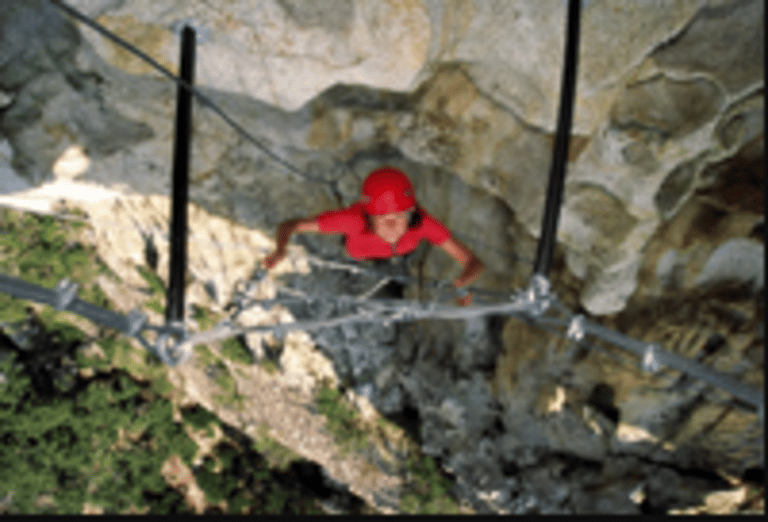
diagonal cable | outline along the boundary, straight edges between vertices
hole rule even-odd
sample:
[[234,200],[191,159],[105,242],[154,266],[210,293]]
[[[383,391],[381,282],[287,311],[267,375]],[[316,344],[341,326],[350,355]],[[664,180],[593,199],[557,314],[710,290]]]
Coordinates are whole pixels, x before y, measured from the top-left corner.
[[185,81],[163,66],[150,56],[89,17],[60,0],[49,0],[52,4],[93,29],[141,59],[159,72],[179,85],[189,90],[198,100],[202,105],[206,106],[217,114],[238,133],[245,139],[257,147],[272,159],[291,171],[311,181],[322,183],[330,183],[330,181],[311,176],[306,172],[293,165],[273,152],[257,138],[250,133],[233,119],[210,98],[202,93],[199,89]]

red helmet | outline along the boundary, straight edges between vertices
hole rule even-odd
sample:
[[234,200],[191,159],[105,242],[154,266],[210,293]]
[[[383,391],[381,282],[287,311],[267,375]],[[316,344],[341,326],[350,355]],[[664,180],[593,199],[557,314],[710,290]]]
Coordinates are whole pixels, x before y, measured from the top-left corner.
[[404,211],[415,205],[416,201],[412,184],[406,175],[400,170],[393,167],[382,167],[371,172],[363,183],[361,191],[362,195],[361,201],[365,206],[365,211],[371,215],[379,215]]

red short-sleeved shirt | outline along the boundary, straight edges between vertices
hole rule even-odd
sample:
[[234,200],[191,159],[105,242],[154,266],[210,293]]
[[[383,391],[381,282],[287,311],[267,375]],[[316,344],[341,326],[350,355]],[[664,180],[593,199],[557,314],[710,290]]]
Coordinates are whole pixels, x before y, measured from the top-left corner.
[[437,245],[442,243],[451,237],[450,231],[441,223],[422,209],[423,219],[419,226],[413,229],[408,229],[393,248],[376,234],[365,230],[366,223],[363,211],[363,204],[356,203],[347,208],[325,212],[318,215],[315,219],[322,233],[343,233],[346,237],[346,246],[347,252],[351,257],[359,259],[386,258],[403,255],[415,250],[423,239]]

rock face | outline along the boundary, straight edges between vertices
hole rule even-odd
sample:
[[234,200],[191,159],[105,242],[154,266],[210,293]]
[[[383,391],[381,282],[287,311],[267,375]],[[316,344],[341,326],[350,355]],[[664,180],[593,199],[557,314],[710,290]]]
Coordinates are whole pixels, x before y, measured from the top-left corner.
[[[506,292],[526,284],[530,269],[520,258],[532,258],[540,228],[555,131],[566,14],[562,2],[416,0],[411,2],[347,0],[322,4],[292,0],[205,2],[78,0],[69,2],[174,71],[178,57],[178,28],[187,22],[199,27],[197,85],[238,123],[309,177],[285,169],[200,103],[195,106],[190,196],[190,303],[223,309],[269,248],[276,224],[285,219],[311,215],[357,201],[361,179],[373,168],[388,163],[405,169],[414,181],[419,202],[475,251],[487,268],[477,285]],[[611,0],[583,3],[576,105],[552,283],[560,298],[627,334],[701,361],[762,388],[764,187],[763,111],[764,5],[758,0],[692,0],[669,2]],[[321,375],[345,382],[387,415],[417,410],[423,447],[457,475],[457,489],[482,512],[655,512],[708,504],[703,491],[728,489],[701,469],[737,478],[762,467],[763,447],[754,415],[721,393],[670,371],[646,376],[628,355],[611,348],[585,351],[513,319],[492,317],[475,323],[423,321],[411,325],[338,328],[270,343],[292,383],[307,388]],[[86,210],[93,222],[92,239],[104,260],[129,286],[142,284],[135,267],[147,262],[148,245],[155,246],[157,271],[164,278],[168,267],[167,229],[176,87],[138,59],[91,30],[66,18],[52,3],[40,0],[0,4],[0,186],[2,203],[45,210],[62,197]],[[259,298],[272,298],[286,282],[311,293],[360,293],[376,281],[310,270],[303,254],[344,258],[338,238],[306,235],[259,288]],[[402,265],[409,274],[452,280],[460,268],[436,249],[421,248]],[[247,323],[320,317],[339,311],[292,307],[242,316]],[[682,485],[674,496],[655,477],[665,474]],[[406,287],[405,298],[430,298],[428,288]],[[263,338],[248,340],[258,352]]]

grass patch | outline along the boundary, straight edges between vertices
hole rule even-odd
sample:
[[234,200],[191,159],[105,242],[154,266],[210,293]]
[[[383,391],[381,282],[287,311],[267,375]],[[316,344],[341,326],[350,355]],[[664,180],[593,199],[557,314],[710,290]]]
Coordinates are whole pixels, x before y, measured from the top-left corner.
[[162,296],[166,295],[166,290],[163,281],[157,274],[143,266],[137,266],[137,270],[148,285],[152,293],[157,296]]
[[193,317],[198,323],[202,332],[212,328],[221,320],[222,316],[211,311],[196,305],[194,305]]
[[264,359],[261,365],[268,374],[273,375],[279,373],[280,369],[278,363],[272,359]]
[[213,394],[213,399],[223,406],[234,405],[234,407],[241,410],[245,407],[245,400],[238,392],[236,382],[223,362],[217,361],[215,365],[214,376],[213,380],[223,392],[219,394]]
[[0,292],[0,322],[13,323],[23,320],[26,316],[26,310],[27,306],[26,301],[21,300]]
[[258,429],[257,436],[254,441],[253,445],[253,449],[264,456],[271,468],[276,468],[282,471],[286,471],[292,462],[297,460],[301,460],[302,457],[289,448],[283,445],[268,435],[269,429],[266,424],[261,424]]
[[406,491],[401,500],[401,506],[403,510],[411,514],[455,514],[459,513],[458,505],[449,494],[452,484],[452,480],[439,470],[438,466],[433,458],[419,452],[410,456],[405,464],[408,470],[408,479],[406,485]]
[[207,346],[201,344],[199,345],[195,345],[194,350],[201,365],[208,366],[214,364],[217,360],[216,356],[213,353]]
[[244,398],[238,393],[236,383],[233,376],[229,372],[226,365],[205,345],[196,345],[194,348],[199,364],[205,369],[206,373],[218,386],[223,393],[213,394],[213,399],[222,406],[234,405],[237,409],[241,409],[245,407],[245,403]]
[[235,337],[236,338],[229,338],[223,341],[222,346],[222,355],[235,362],[238,362],[244,364],[251,364],[253,361],[251,354],[246,347],[245,347],[240,339]]
[[183,419],[195,429],[206,429],[206,432],[209,437],[213,437],[215,434],[212,425],[219,423],[219,419],[211,412],[203,407],[198,405],[195,405],[189,408],[183,408],[181,412]]
[[83,245],[77,239],[76,228],[72,222],[61,223],[49,216],[38,216],[9,209],[0,209],[0,271],[44,287],[51,288],[66,276],[81,285],[81,293],[90,289],[90,283],[97,274],[107,274],[116,278],[98,258],[93,247]]
[[[3,443],[0,447],[0,491],[15,492],[7,512],[13,514],[80,513],[85,502],[103,507],[107,513],[126,513],[133,507],[144,508],[147,495],[162,499],[169,491],[158,470],[167,457],[177,453],[189,464],[197,451],[197,445],[185,435],[180,424],[173,422],[171,404],[155,395],[150,388],[136,382],[123,372],[119,371],[90,380],[72,396],[57,395],[47,399],[37,396],[31,385],[31,380],[15,362],[13,357],[0,363],[0,369],[8,378],[7,385],[0,388],[0,433]],[[54,507],[41,507],[36,501],[42,495],[48,495]],[[123,428],[126,436],[120,436],[118,428]]]
[[367,447],[369,435],[361,428],[361,423],[358,412],[351,405],[347,404],[346,400],[342,393],[326,381],[323,381],[317,391],[316,398],[318,409],[327,419],[327,427],[344,452],[348,452],[356,450],[362,450]]
[[156,312],[159,314],[165,314],[165,308],[160,297],[154,297],[145,303],[145,307]]

